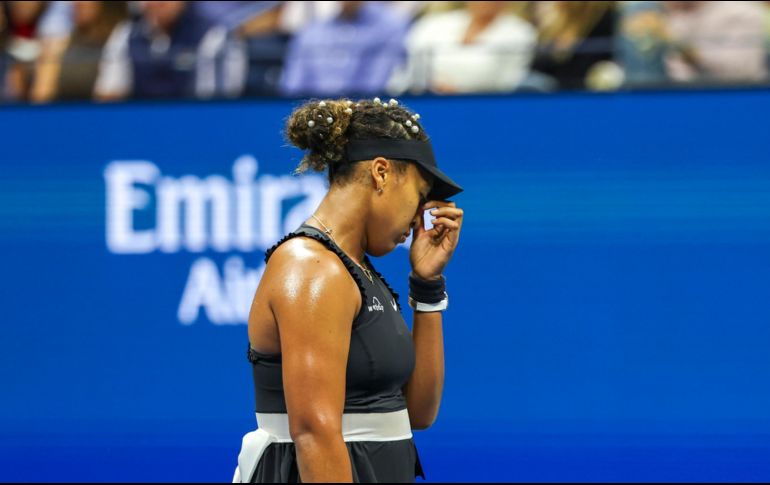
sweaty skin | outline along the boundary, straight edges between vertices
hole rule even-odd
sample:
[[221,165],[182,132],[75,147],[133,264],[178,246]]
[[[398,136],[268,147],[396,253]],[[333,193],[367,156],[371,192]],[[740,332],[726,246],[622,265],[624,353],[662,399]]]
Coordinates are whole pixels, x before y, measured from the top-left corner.
[[[279,246],[270,258],[252,304],[249,320],[250,345],[258,352],[282,355],[283,382],[291,435],[296,447],[300,477],[303,482],[353,482],[350,459],[342,434],[342,417],[345,399],[346,369],[353,321],[363,305],[358,287],[340,259],[318,242],[309,238],[297,237]],[[400,173],[393,162],[382,157],[369,162],[361,162],[357,181],[331,187],[315,214],[331,229],[334,241],[353,260],[361,265],[365,253],[380,256],[392,251],[412,229],[413,239],[410,255],[413,273],[424,279],[439,278],[457,246],[463,214],[453,203],[424,200],[432,182],[414,165],[408,164],[404,173]],[[416,313],[412,333],[416,356],[415,369],[403,389],[413,430],[425,429],[434,423],[440,406],[444,377],[444,357],[441,313]],[[435,209],[432,230],[424,230],[423,214],[426,209]],[[311,217],[305,223],[324,229]]]

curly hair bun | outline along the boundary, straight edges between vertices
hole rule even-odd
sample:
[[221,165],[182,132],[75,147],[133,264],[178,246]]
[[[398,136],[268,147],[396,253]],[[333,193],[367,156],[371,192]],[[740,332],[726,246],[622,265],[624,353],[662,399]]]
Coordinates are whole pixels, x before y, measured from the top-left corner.
[[334,100],[311,100],[296,108],[289,117],[286,126],[286,136],[290,143],[304,151],[305,155],[297,168],[296,174],[311,170],[320,172],[344,158],[345,147],[350,139],[382,138],[391,139],[409,139],[428,140],[427,136],[418,122],[420,116],[411,112],[396,101],[382,102],[379,98],[354,102],[345,98]]
[[295,146],[307,152],[297,171],[302,172],[309,169],[321,172],[330,164],[342,159],[344,155],[344,149],[348,139],[346,134],[352,118],[351,101],[342,99],[337,100],[310,101],[295,109],[289,118],[286,127],[286,135],[290,142]]

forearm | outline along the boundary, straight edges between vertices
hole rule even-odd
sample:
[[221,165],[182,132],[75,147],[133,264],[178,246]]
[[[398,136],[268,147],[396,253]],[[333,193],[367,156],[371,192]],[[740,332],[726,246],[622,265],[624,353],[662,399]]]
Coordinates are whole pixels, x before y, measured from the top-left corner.
[[316,482],[335,483],[352,483],[352,470],[349,453],[341,434],[326,435],[314,433],[307,433],[294,438],[296,449],[300,480],[304,483]]
[[416,355],[416,361],[415,368],[405,389],[408,410],[413,429],[423,429],[429,427],[435,421],[440,405],[443,390],[444,378],[444,353],[442,319],[442,312],[414,312],[412,336]]

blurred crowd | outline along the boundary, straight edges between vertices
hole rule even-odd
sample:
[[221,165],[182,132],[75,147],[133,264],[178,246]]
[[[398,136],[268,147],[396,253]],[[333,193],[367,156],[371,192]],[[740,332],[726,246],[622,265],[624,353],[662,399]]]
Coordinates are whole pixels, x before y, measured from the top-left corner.
[[59,100],[113,100],[159,98],[227,98],[257,96],[347,96],[380,94],[542,92],[565,90],[608,90],[640,87],[754,85],[767,83],[770,58],[770,1],[477,1],[471,2],[427,1],[0,1],[0,101],[44,103]]

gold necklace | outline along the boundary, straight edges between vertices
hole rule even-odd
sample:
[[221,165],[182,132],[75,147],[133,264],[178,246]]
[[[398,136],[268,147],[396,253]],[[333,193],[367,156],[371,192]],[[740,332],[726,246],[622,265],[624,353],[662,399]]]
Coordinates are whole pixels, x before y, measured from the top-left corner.
[[[337,247],[341,250],[341,248],[332,234],[332,230],[326,226],[314,213],[310,216],[313,217],[318,223],[322,225],[326,234],[330,237]],[[356,265],[360,267],[369,280],[373,283],[373,277],[370,270],[366,268],[353,259],[348,256]]]

